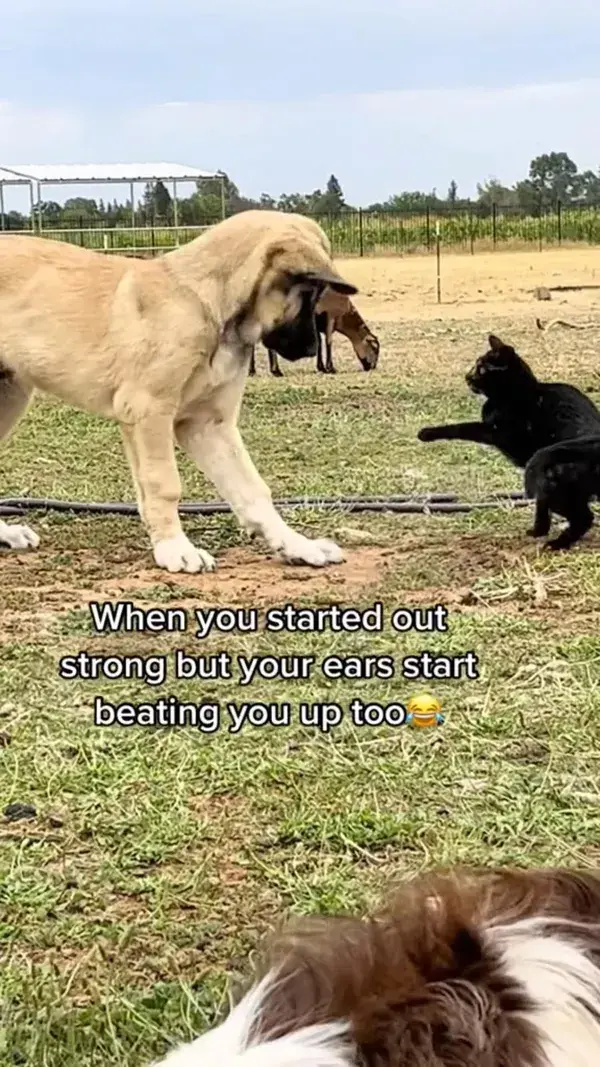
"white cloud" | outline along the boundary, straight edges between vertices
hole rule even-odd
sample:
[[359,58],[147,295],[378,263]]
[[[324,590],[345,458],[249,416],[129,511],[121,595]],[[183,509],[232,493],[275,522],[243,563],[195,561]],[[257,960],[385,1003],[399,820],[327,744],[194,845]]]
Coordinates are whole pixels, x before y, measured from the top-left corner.
[[161,106],[96,114],[71,111],[23,109],[7,103],[0,105],[0,141],[5,162],[104,162],[164,159],[200,167],[225,169],[246,193],[304,191],[321,186],[333,171],[340,179],[349,201],[367,203],[405,189],[444,190],[454,177],[463,196],[474,192],[476,183],[492,175],[511,183],[525,176],[531,157],[548,150],[567,151],[581,168],[599,168],[600,154],[592,135],[600,110],[600,79],[499,89],[430,90],[331,96],[284,102],[239,101],[166,103]]
[[349,200],[367,202],[402,189],[443,189],[455,177],[465,193],[474,191],[476,182],[493,174],[510,183],[525,176],[531,157],[548,150],[567,151],[582,168],[600,166],[600,152],[590,134],[600,110],[600,78],[580,81],[499,89],[424,90],[335,96],[289,102],[232,102],[165,105],[136,112],[125,119],[129,139],[163,146],[162,156],[183,153],[187,162],[225,168],[248,193],[315,188],[333,171],[340,177]]
[[5,100],[0,100],[0,143],[2,151],[2,162],[24,162],[23,151],[29,158],[46,156],[53,153],[56,145],[72,145],[83,133],[85,126],[84,117],[71,110],[47,107],[27,107]]

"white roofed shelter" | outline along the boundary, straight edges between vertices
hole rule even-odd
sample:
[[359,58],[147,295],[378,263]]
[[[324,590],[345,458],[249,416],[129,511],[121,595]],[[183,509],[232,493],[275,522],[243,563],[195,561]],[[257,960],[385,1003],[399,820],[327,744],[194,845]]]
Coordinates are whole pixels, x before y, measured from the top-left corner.
[[32,229],[36,228],[35,218],[37,205],[37,229],[42,230],[41,192],[46,186],[126,184],[130,187],[132,221],[135,226],[135,186],[159,181],[171,184],[175,227],[177,227],[177,183],[196,182],[202,179],[216,179],[221,181],[221,197],[223,218],[225,214],[225,198],[224,177],[222,172],[202,170],[179,164],[162,162],[158,163],[74,164],[55,165],[13,164],[0,166],[0,228],[5,229],[4,186],[29,186],[30,194]]

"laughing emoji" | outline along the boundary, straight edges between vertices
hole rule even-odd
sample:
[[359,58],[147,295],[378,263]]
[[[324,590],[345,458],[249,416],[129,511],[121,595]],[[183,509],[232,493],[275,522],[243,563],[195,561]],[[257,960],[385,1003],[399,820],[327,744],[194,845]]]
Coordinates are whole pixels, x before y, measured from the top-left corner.
[[443,724],[444,720],[444,716],[442,715],[440,702],[434,697],[429,694],[425,693],[414,696],[408,701],[407,708],[407,723],[418,728],[426,728]]

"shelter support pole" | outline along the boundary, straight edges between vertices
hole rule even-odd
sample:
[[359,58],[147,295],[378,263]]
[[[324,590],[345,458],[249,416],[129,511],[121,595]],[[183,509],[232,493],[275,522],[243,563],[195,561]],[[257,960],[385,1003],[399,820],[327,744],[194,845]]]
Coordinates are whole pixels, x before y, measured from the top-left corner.
[[4,183],[0,179],[0,229],[4,231],[6,227],[5,222],[4,190]]
[[34,193],[33,182],[31,181],[29,182],[30,196],[30,202],[31,224],[31,228],[32,232],[35,232],[35,210]]
[[176,247],[179,247],[180,243],[178,225],[178,208],[177,185],[177,181],[173,179],[173,205],[174,213],[173,217],[175,232],[175,239]]
[[136,246],[136,238],[135,229],[136,223],[135,214],[134,183],[133,180],[130,184],[131,215],[132,237],[132,244],[134,250]]
[[41,196],[41,183],[38,181],[36,190],[37,192],[38,222],[39,232],[42,233],[43,223],[42,205]]

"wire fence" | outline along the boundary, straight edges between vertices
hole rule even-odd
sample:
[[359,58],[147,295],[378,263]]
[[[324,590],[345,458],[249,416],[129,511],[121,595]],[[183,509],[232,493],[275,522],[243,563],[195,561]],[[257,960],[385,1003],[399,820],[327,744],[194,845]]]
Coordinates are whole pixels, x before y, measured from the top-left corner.
[[[444,248],[471,253],[500,249],[531,248],[543,249],[576,244],[600,245],[600,204],[566,205],[560,203],[531,215],[519,208],[473,203],[467,205],[427,208],[417,211],[378,210],[344,210],[337,214],[313,216],[329,236],[335,256],[371,256],[417,254],[435,251],[437,225]],[[221,220],[203,218],[193,223],[176,225],[157,219],[136,218],[135,226],[130,214],[128,223],[84,216],[65,220],[42,220],[40,229],[38,218],[25,231],[21,220],[16,228],[6,217],[4,229],[11,232],[37,232],[46,237],[109,253],[120,253],[138,256],[153,256],[172,249],[193,239]]]

